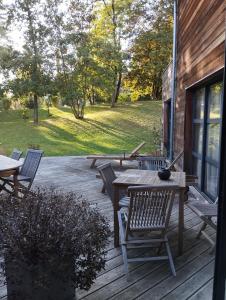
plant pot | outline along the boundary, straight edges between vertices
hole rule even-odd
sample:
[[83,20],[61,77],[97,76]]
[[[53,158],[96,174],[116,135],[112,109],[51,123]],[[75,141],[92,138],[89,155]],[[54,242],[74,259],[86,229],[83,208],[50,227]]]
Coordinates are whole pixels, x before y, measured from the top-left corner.
[[171,174],[170,170],[165,168],[161,168],[158,172],[158,175],[161,180],[168,180],[170,178]]
[[23,262],[17,261],[11,261],[7,259],[5,264],[6,268],[7,296],[7,300],[72,300],[76,300],[75,289],[71,280],[73,273],[73,264],[64,264],[64,278],[69,280],[64,280],[58,275],[62,274],[57,265],[53,272],[49,272],[47,265],[39,265],[33,268],[32,268]]

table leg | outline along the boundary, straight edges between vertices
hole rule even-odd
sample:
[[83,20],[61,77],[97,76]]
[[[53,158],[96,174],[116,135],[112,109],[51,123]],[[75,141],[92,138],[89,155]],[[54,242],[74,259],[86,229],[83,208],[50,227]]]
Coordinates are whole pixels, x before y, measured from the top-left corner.
[[114,204],[114,245],[115,247],[119,247],[119,230],[118,215],[117,215],[119,208],[119,187],[115,185],[114,186],[113,202]]
[[184,192],[186,192],[182,189],[181,188],[179,195],[179,216],[178,233],[178,254],[179,256],[182,255],[183,251],[183,240],[184,222],[184,204],[185,196]]

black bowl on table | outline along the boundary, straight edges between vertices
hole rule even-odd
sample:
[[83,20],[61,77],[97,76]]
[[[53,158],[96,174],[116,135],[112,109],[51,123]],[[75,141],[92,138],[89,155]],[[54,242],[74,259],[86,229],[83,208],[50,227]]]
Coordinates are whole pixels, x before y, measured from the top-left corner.
[[158,175],[161,180],[168,180],[170,178],[171,174],[170,170],[166,168],[161,168],[160,170],[159,168]]

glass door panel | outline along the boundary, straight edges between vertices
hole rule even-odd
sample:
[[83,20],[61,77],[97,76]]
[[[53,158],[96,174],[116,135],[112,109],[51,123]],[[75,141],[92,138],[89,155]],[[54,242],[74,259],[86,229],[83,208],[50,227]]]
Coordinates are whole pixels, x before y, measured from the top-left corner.
[[212,85],[210,88],[208,100],[209,101],[208,110],[208,119],[220,119],[221,117],[221,110],[222,92],[222,83],[219,83]]
[[199,176],[198,182],[200,189],[204,192],[209,195],[210,198],[215,199],[218,192],[218,177],[219,159],[221,116],[222,87],[222,83],[216,83],[197,90],[194,94],[193,105],[193,143],[192,150],[193,162],[192,166],[193,174]]
[[206,163],[206,167],[205,168],[206,172],[205,181],[205,192],[211,196],[215,201],[216,196],[217,198],[218,192],[218,168],[208,163]]
[[219,160],[219,156],[220,140],[220,124],[218,123],[207,124],[207,148],[206,153],[207,157],[216,162],[220,161]]
[[205,98],[205,90],[206,89],[202,88],[198,90],[197,90],[195,94],[194,100],[193,104],[194,102],[194,119],[196,119],[203,120],[204,116],[204,112]]
[[193,126],[193,152],[197,152],[196,153],[201,155],[202,151],[203,139],[203,125],[199,123],[195,123]]

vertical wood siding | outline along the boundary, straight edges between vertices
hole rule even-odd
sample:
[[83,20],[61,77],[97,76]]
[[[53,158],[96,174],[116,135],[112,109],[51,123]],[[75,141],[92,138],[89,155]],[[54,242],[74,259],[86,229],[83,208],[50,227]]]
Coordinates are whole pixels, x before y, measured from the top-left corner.
[[[225,29],[225,0],[180,0],[178,4],[178,20],[177,43],[177,82],[174,133],[175,150],[175,155],[183,150],[185,145],[185,137],[185,123],[186,91],[186,89],[210,74],[218,70],[224,66],[224,51]],[[186,115],[187,123],[191,116]],[[182,160],[180,163],[181,169],[184,164]],[[190,108],[187,112],[191,113]]]

